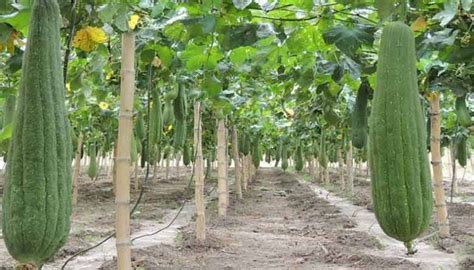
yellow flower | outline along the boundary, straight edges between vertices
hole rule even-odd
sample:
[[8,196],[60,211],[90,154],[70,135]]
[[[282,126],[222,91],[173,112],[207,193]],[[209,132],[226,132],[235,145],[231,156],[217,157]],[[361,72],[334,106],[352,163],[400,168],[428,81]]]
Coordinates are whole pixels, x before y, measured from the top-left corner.
[[107,110],[109,106],[109,104],[105,102],[101,102],[100,101],[99,106],[102,110]]
[[111,72],[107,73],[106,78],[106,80],[111,80],[109,79],[113,78],[114,74],[113,71],[109,71]]
[[76,32],[73,42],[73,47],[78,48],[84,51],[89,52],[95,50],[98,46],[100,44],[107,42],[107,37],[105,33],[101,28],[86,26],[86,27]]
[[132,15],[129,21],[128,20],[128,25],[131,30],[134,30],[139,22],[140,21],[140,17],[137,15]]
[[100,28],[87,26],[85,29],[87,32],[91,40],[92,40],[97,43],[101,44],[107,42],[107,37],[104,31]]

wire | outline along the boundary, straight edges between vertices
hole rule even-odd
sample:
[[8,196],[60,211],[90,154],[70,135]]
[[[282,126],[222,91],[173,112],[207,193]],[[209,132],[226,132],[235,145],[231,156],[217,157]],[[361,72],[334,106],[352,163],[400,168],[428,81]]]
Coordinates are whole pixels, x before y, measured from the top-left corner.
[[[136,237],[131,240],[132,242],[141,238],[153,236],[165,230],[171,226],[172,226],[179,216],[184,208],[188,200],[184,200],[181,205],[178,211],[169,223],[165,226],[151,233],[142,235]],[[197,148],[199,147],[195,147],[194,158],[194,160],[192,168],[192,172],[186,188],[187,191],[189,191],[194,178],[195,170],[195,166],[197,155]],[[202,113],[200,112],[198,119],[198,125],[201,125],[201,117]],[[213,191],[215,187],[213,187],[209,193],[205,196],[207,196]],[[198,137],[200,137],[200,128],[198,128]]]

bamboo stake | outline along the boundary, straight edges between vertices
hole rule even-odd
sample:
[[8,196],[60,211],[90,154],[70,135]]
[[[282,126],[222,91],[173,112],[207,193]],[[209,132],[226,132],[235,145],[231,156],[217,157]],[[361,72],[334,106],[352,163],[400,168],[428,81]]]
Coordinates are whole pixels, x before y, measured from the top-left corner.
[[201,242],[205,241],[206,237],[205,211],[204,198],[204,182],[203,165],[202,142],[201,111],[201,103],[197,101],[194,107],[194,142],[196,151],[195,160],[194,176],[195,180],[195,192],[196,214],[196,236],[197,240]]
[[346,188],[348,192],[352,195],[353,193],[353,186],[354,186],[353,182],[354,178],[353,161],[352,150],[353,152],[352,145],[352,141],[349,141],[348,146],[348,150],[346,159],[347,169],[347,179],[348,179]]
[[226,195],[227,191],[226,182],[226,167],[227,165],[225,129],[225,123],[224,119],[219,119],[217,123],[217,145],[218,177],[218,212],[219,216],[224,217],[226,216],[227,205],[226,204]]
[[176,165],[175,163],[176,169],[177,177],[178,181],[180,177],[180,167],[179,169],[180,164],[181,156],[179,152],[177,152],[175,156],[176,160]]
[[431,161],[433,172],[433,176],[435,199],[435,204],[437,215],[439,230],[439,237],[447,237],[450,235],[449,230],[449,223],[444,191],[442,183],[442,165],[440,148],[441,130],[440,125],[441,121],[440,108],[440,93],[431,93],[429,97],[431,108]]
[[243,155],[242,158],[242,168],[243,178],[242,176],[243,182],[243,187],[244,191],[247,191],[248,184],[248,180],[249,176],[248,173],[248,169],[247,160],[248,160],[247,156]]
[[165,167],[166,165],[165,172],[166,170],[166,174],[165,178],[167,182],[169,179],[170,163],[170,156],[171,154],[169,153],[166,158],[166,163]]
[[238,146],[238,138],[237,129],[234,127],[232,131],[232,146],[234,163],[235,173],[235,186],[238,199],[243,199],[242,192],[242,174],[240,160]]
[[324,167],[324,174],[325,184],[330,184],[329,168],[329,163],[328,165],[325,169]]
[[456,151],[454,143],[451,143],[450,152],[451,156],[451,160],[453,161],[451,165],[452,167],[452,174],[451,193],[451,202],[452,202],[454,194],[457,194],[458,192],[458,183],[457,179],[456,162],[456,156],[455,151]]
[[314,179],[314,157],[311,157],[309,161],[308,162],[309,171],[310,177],[310,181],[313,181]]
[[131,259],[130,222],[130,177],[129,173],[130,167],[130,152],[133,126],[132,119],[133,111],[135,76],[135,37],[133,32],[127,32],[122,35],[122,55],[121,80],[120,108],[118,134],[117,157],[116,162],[116,177],[117,181],[116,192],[116,238],[117,260],[117,270],[132,270]]
[[73,189],[72,204],[73,206],[77,205],[79,184],[78,182],[80,174],[81,166],[81,155],[83,140],[83,135],[84,134],[80,133],[78,138],[77,147],[75,153],[75,159],[74,174],[72,180]]
[[345,188],[344,168],[344,164],[342,152],[340,148],[338,148],[337,151],[337,155],[339,167],[339,181],[342,189],[344,190]]
[[219,196],[219,207],[218,212],[220,217],[225,217],[227,213],[227,209],[226,202],[227,204],[226,195],[227,191],[226,182],[226,175],[227,157],[225,149],[226,149],[225,128],[225,123],[224,119],[219,119],[217,123],[217,188]]

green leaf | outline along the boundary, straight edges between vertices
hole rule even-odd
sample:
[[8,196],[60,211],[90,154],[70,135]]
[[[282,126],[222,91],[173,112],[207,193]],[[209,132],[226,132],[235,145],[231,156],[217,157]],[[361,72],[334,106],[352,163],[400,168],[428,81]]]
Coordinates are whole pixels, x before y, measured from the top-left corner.
[[254,1],[250,0],[232,0],[233,3],[236,8],[240,10],[244,9],[248,6]]
[[376,7],[378,12],[379,18],[384,19],[390,16],[393,12],[395,8],[395,6],[396,0],[377,0],[375,1],[375,5]]
[[231,52],[229,57],[232,63],[236,65],[241,65],[248,59],[252,59],[256,52],[256,49],[255,49],[251,47],[240,47],[235,49]]
[[108,4],[103,6],[98,10],[98,16],[100,20],[104,23],[111,23],[113,20],[114,16],[116,13],[118,9],[118,5]]
[[472,0],[461,0],[461,5],[464,10],[468,12],[471,10],[472,6]]
[[171,39],[175,41],[180,41],[186,33],[186,30],[183,24],[179,22],[177,22],[170,25],[166,26],[164,30],[164,34]]
[[213,74],[208,72],[205,76],[202,86],[203,90],[209,98],[217,98],[222,90],[222,82],[218,79]]
[[208,15],[203,18],[201,22],[202,27],[202,31],[206,34],[212,32],[215,28],[216,23],[216,19],[214,16],[210,15]]
[[6,140],[11,138],[13,129],[13,123],[9,123],[9,124],[5,126],[1,131],[0,129],[0,142],[2,142]]
[[10,37],[10,35],[13,29],[6,24],[2,23],[0,25],[0,43],[6,44]]
[[328,44],[335,44],[337,48],[350,57],[354,56],[355,52],[360,48],[362,44],[371,45],[373,44],[374,38],[373,34],[375,29],[371,27],[365,27],[357,26],[353,28],[349,28],[345,26],[336,26],[323,34],[324,41]]
[[228,28],[225,32],[226,32],[223,43],[224,50],[229,50],[237,48],[237,47],[253,45],[259,39],[257,35],[258,25],[254,24],[247,24],[240,26],[232,26]]
[[26,36],[28,34],[28,30],[30,15],[30,9],[22,9],[22,10],[15,12],[11,14],[0,16],[0,23],[6,23],[10,24],[13,28],[19,31],[24,35]]
[[468,59],[474,59],[474,47],[453,47],[455,48],[450,48],[449,47],[450,51],[445,60],[447,62],[452,64],[456,64],[463,63]]
[[456,16],[459,3],[458,0],[448,0],[448,1],[444,3],[444,10],[436,14],[433,18],[435,20],[439,20],[441,26],[445,26]]
[[158,55],[162,62],[162,65],[169,68],[171,66],[174,56],[174,51],[168,47],[164,46],[158,46],[157,49]]
[[312,9],[314,4],[313,1],[314,0],[283,0],[282,2],[281,0],[281,5],[284,5],[291,4],[297,7],[308,11]]

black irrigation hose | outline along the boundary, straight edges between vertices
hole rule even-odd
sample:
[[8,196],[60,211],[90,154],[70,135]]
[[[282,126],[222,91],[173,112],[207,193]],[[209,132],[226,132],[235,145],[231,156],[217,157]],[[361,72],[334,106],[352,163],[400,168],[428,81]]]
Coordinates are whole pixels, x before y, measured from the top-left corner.
[[[189,201],[188,200],[184,200],[181,205],[177,213],[167,225],[151,233],[142,235],[136,237],[131,240],[132,242],[139,239],[147,237],[153,236],[165,230],[171,226],[177,219],[181,213],[184,208],[185,204]],[[195,166],[195,162],[197,155],[197,147],[194,148],[196,148],[194,154],[194,160],[192,168],[192,172],[186,188],[189,191],[194,178]],[[200,125],[201,119],[201,112],[199,115],[198,121],[198,125]],[[206,196],[207,196],[215,189],[215,185],[208,193]],[[200,130],[199,128],[198,131]]]

